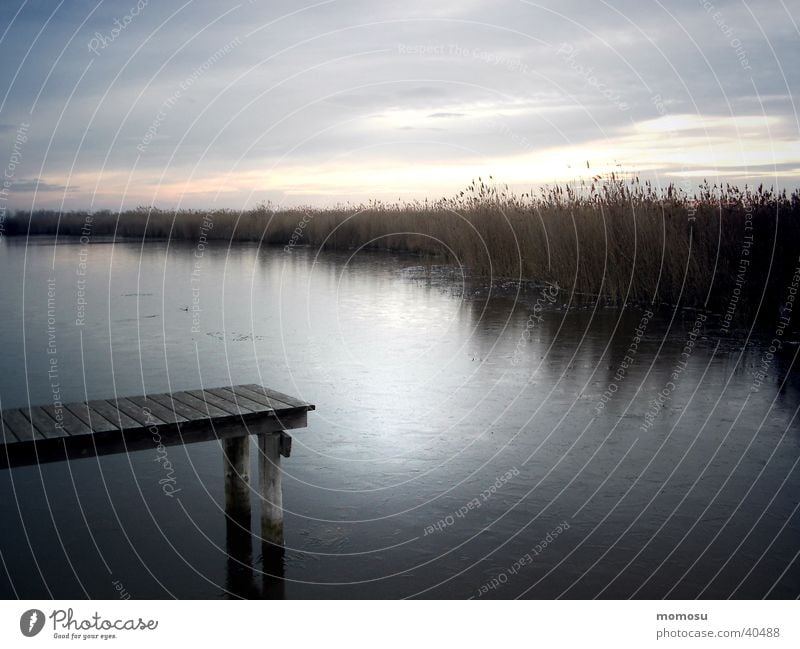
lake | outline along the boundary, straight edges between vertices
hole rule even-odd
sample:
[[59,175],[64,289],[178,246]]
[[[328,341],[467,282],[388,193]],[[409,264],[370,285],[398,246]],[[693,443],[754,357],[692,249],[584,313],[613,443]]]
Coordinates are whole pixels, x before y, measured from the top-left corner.
[[620,308],[576,300],[567,290],[545,285],[518,287],[511,279],[487,283],[389,252],[326,252],[213,241],[199,247],[188,242],[91,241],[17,238],[1,240],[0,398],[4,408],[50,403],[56,390],[64,402],[232,384],[260,383],[316,404],[306,429],[295,430],[292,457],[284,461],[285,553],[266,557],[254,542],[250,574],[248,550],[230,546],[224,511],[221,449],[217,441],[168,449],[179,493],[165,497],[156,450],[0,471],[0,594],[6,598],[212,598],[245,595],[296,598],[696,598],[794,598],[800,595],[800,500],[797,333],[788,327],[781,348],[769,351],[774,331],[720,330],[717,318],[689,310]]

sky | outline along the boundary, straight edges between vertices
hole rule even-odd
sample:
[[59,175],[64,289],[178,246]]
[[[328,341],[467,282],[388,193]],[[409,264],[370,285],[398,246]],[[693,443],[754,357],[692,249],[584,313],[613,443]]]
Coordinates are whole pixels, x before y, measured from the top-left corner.
[[239,2],[133,0],[3,1],[0,5],[0,161],[4,171],[0,199],[13,209],[120,209],[140,206],[243,209],[267,201],[282,207],[450,197],[479,176],[518,191],[615,172],[691,189],[701,182],[800,187],[800,124],[795,97],[800,80],[800,5],[799,1],[647,0],[529,2],[525,0],[478,1],[250,0]]

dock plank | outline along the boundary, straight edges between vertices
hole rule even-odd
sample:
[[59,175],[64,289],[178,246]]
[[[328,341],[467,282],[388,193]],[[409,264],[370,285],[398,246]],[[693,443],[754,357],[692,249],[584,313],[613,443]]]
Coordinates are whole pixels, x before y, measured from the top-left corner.
[[236,404],[226,399],[218,397],[207,391],[201,390],[186,391],[191,395],[203,401],[211,404],[233,415],[244,415],[253,413],[254,411],[242,406]]
[[290,404],[267,396],[262,393],[258,393],[252,390],[247,389],[242,386],[233,386],[230,388],[237,397],[255,401],[272,409],[278,409],[292,407]]
[[2,420],[4,429],[11,435],[11,439],[6,443],[12,443],[15,441],[24,441],[33,439],[30,423],[17,408],[12,410],[6,410],[2,412]]
[[162,406],[172,410],[176,413],[185,418],[186,421],[193,421],[206,419],[210,419],[209,415],[190,406],[174,398],[174,396],[168,393],[162,394],[154,394],[148,395],[148,399]]
[[0,420],[0,426],[2,427],[0,430],[0,441],[4,445],[9,445],[17,443],[19,441],[14,434],[12,430],[9,426],[5,424],[3,420]]
[[41,408],[52,418],[58,421],[60,416],[60,423],[69,435],[78,435],[91,434],[92,430],[89,426],[69,411],[69,410],[62,406],[60,412],[56,410],[55,406],[51,404]]
[[92,412],[100,415],[106,420],[117,426],[120,429],[134,429],[143,427],[140,423],[123,412],[116,407],[114,400],[93,400],[88,402],[88,406],[91,408]]
[[166,423],[170,424],[183,423],[189,421],[186,417],[184,417],[173,409],[171,405],[167,406],[161,404],[153,400],[148,396],[133,396],[126,399],[142,409],[143,413],[149,412],[157,417]]
[[246,384],[237,387],[250,391],[287,404],[292,407],[303,408],[310,410],[314,410],[315,406],[281,392],[255,384]]
[[162,425],[168,423],[150,411],[146,412],[142,407],[132,402],[126,398],[120,398],[115,401],[109,400],[109,404],[114,405],[131,418],[137,422],[139,426],[147,428],[152,425]]
[[22,442],[30,442],[39,437],[36,433],[35,427],[24,414],[21,409],[7,410],[2,413],[4,422],[11,425],[17,438]]
[[275,410],[272,407],[247,398],[236,395],[233,391],[228,388],[219,388],[210,390],[213,394],[221,398],[227,399],[235,404],[246,407],[254,412],[262,412],[271,410]]
[[186,392],[180,391],[171,395],[174,400],[186,404],[194,409],[204,413],[211,418],[223,418],[232,416],[234,414],[216,407],[209,402],[199,399]]
[[104,417],[98,412],[94,410],[84,401],[79,403],[65,404],[65,408],[88,426],[92,432],[99,433],[119,430],[119,427]]
[[59,424],[39,406],[22,409],[23,414],[31,421],[38,432],[43,437],[47,439],[54,439],[68,436],[67,432],[61,428]]

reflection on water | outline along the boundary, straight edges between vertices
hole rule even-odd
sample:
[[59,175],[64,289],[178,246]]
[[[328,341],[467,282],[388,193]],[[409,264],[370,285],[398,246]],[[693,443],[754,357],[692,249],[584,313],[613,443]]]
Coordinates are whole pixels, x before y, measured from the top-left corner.
[[78,242],[1,241],[2,298],[0,396],[3,408],[49,402],[55,391],[65,401],[257,381],[317,404],[307,429],[295,431],[293,455],[284,464],[285,552],[259,540],[257,490],[250,509],[227,512],[219,443],[168,449],[178,490],[168,498],[159,486],[164,467],[148,451],[0,472],[0,514],[2,518],[0,593],[6,597],[118,597],[114,581],[135,597],[762,597],[796,597],[800,592],[797,553],[800,448],[795,333],[768,359],[771,331],[722,335],[707,326],[694,338],[695,312],[657,313],[643,325],[642,310],[573,304],[565,291],[533,287],[519,295],[512,284],[487,289],[458,275],[422,272],[414,258],[375,253],[344,254],[212,244],[202,252],[190,244],[93,243],[87,250],[85,284],[78,284],[82,247]]

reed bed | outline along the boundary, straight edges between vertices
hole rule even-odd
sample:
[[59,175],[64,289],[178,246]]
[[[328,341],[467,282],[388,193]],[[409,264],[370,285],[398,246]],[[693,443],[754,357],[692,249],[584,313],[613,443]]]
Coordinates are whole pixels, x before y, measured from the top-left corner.
[[[433,201],[340,205],[328,208],[275,209],[267,204],[242,212],[227,210],[168,210],[140,208],[119,213],[93,212],[90,235],[154,239],[249,241],[280,245],[289,252],[298,245],[329,249],[380,249],[415,253],[465,267],[471,274],[556,282],[563,290],[602,299],[610,303],[669,304],[723,311],[736,295],[736,318],[751,315],[760,303],[772,315],[786,297],[800,257],[800,193],[705,184],[691,196],[674,185],[658,189],[650,183],[613,176],[575,185],[551,187],[520,195],[479,178],[456,196]],[[86,212],[34,211],[9,217],[4,224],[6,235],[80,235],[86,223]]]

